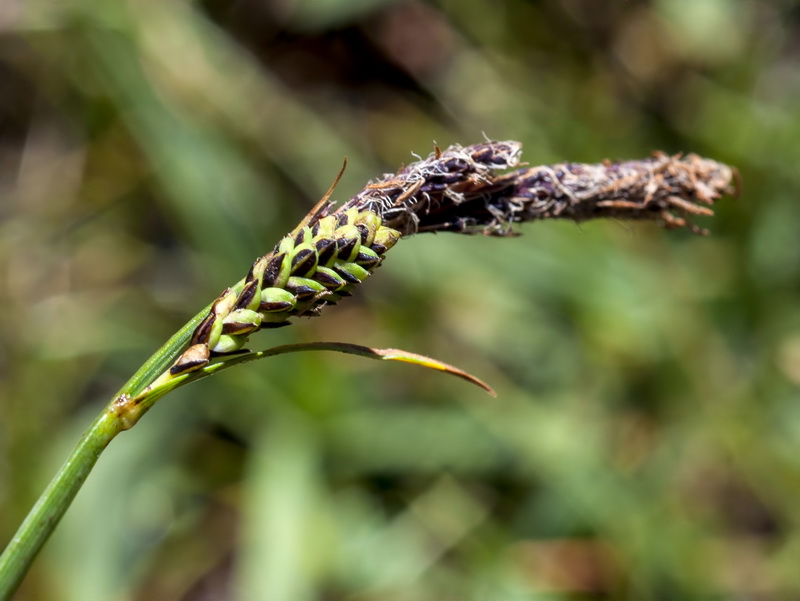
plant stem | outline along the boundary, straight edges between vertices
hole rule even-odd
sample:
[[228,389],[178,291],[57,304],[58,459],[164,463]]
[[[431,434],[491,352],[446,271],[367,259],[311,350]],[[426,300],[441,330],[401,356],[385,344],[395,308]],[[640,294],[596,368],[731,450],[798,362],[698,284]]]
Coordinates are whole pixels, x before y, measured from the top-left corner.
[[100,455],[114,437],[122,431],[131,427],[152,404],[145,404],[134,409],[135,414],[126,411],[124,400],[141,392],[166,369],[180,354],[186,346],[193,330],[208,312],[210,304],[191,319],[142,365],[104,409],[80,440],[74,450],[44,491],[0,556],[0,601],[7,601],[14,594],[42,547],[58,524],[95,465]]
[[71,455],[63,465],[42,494],[0,557],[0,601],[7,601],[15,592],[41,548],[57,525],[88,476],[102,452],[113,438],[124,429],[122,422],[108,407],[95,421],[79,442]]

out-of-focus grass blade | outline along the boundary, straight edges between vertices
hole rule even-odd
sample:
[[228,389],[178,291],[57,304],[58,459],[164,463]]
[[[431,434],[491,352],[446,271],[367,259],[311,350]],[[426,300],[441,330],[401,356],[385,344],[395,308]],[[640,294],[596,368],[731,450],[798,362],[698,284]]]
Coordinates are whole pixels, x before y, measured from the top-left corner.
[[242,557],[240,561],[240,599],[244,601],[266,599],[289,599],[300,601],[315,599],[314,588],[320,557],[324,556],[328,547],[321,538],[318,526],[322,514],[316,509],[322,505],[318,497],[322,488],[318,480],[317,469],[318,457],[313,437],[300,418],[280,417],[257,438],[248,470],[246,485],[242,539]]

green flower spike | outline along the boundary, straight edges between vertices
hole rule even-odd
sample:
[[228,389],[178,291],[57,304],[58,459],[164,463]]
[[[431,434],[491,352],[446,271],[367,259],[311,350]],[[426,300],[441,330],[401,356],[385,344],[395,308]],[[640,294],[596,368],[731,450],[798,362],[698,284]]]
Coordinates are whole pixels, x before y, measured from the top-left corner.
[[317,315],[325,305],[333,304],[352,293],[355,287],[369,277],[381,263],[384,255],[400,238],[400,232],[384,226],[379,215],[373,211],[354,207],[328,214],[332,205],[327,201],[333,187],[293,232],[283,238],[272,252],[254,262],[240,290],[226,289],[213,304],[208,313],[194,331],[190,345],[171,367],[167,376],[159,379],[157,383],[203,368],[213,357],[241,351],[250,334],[262,328],[273,328],[286,325],[291,317]]

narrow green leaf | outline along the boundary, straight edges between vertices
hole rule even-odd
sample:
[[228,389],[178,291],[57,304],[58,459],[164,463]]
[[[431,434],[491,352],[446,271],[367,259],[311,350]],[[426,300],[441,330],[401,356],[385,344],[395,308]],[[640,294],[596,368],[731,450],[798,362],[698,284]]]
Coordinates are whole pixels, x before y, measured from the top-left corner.
[[206,377],[222,370],[244,363],[279,355],[307,351],[334,351],[379,360],[398,361],[417,365],[450,374],[465,380],[481,388],[493,396],[497,396],[496,392],[487,384],[475,376],[447,363],[422,355],[398,349],[381,349],[341,342],[315,342],[284,345],[260,351],[246,351],[239,354],[222,355],[215,358],[207,365],[195,371],[184,373],[168,379],[160,379],[128,402],[139,406],[139,414],[143,413],[157,400],[169,392],[181,386]]

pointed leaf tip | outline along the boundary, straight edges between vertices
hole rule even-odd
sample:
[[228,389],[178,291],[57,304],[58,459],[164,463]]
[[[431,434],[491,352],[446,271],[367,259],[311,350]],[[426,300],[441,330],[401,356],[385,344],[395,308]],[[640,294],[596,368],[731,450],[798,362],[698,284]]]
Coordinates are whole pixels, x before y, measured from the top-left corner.
[[[396,361],[413,364],[453,375],[481,388],[494,397],[498,397],[496,392],[486,383],[472,374],[446,363],[433,358],[399,349],[380,349],[348,343],[336,342],[313,342],[295,344],[276,347],[251,354],[250,360],[287,353],[305,351],[334,351],[374,359]],[[243,356],[240,360],[246,360]]]
[[370,349],[380,355],[382,359],[406,362],[445,372],[463,379],[483,389],[492,396],[496,398],[497,394],[488,384],[475,376],[461,369],[433,358],[399,349]]

